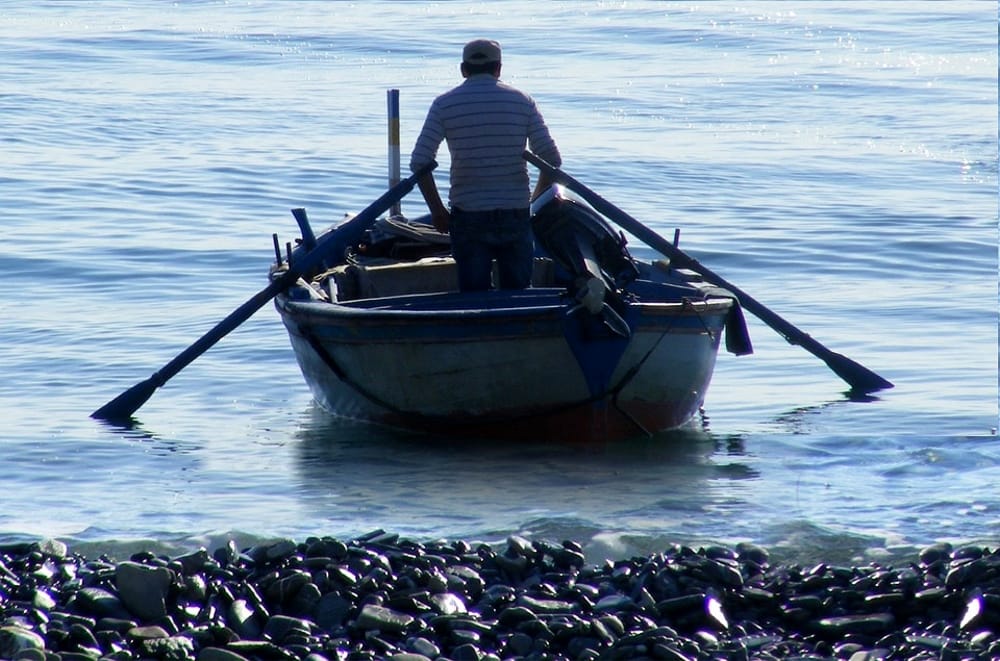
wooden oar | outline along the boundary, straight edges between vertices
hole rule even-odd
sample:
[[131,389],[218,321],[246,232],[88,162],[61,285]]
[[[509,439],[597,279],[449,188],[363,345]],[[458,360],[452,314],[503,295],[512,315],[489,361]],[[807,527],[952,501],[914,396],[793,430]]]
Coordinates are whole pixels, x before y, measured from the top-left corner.
[[432,162],[406,179],[395,185],[370,205],[350,220],[323,236],[310,251],[297,250],[292,261],[285,272],[231,313],[195,342],[147,379],[133,386],[91,414],[94,418],[117,422],[126,422],[152,395],[155,391],[226,335],[247,320],[273,297],[293,284],[303,275],[319,264],[322,259],[342,255],[346,248],[359,241],[363,233],[379,216],[412,190],[418,179],[433,170],[437,164]]
[[790,344],[799,345],[825,362],[829,368],[847,383],[855,393],[864,394],[893,387],[892,383],[846,356],[832,351],[742,290],[707,268],[653,231],[569,175],[526,150],[523,157],[553,180],[564,185],[579,195],[597,211],[610,219],[651,247],[669,257],[674,265],[697,272],[710,281],[733,292],[739,298],[740,304],[785,338]]

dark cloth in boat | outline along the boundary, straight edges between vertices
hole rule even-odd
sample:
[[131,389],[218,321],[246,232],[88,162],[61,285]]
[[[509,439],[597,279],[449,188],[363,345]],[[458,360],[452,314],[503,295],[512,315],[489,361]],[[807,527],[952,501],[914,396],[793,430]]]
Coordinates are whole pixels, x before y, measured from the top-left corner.
[[497,209],[486,211],[468,211],[453,207],[451,211],[451,227],[452,253],[456,263],[460,291],[484,291],[491,288],[492,283],[493,259],[497,264],[497,288],[502,289],[523,289],[529,286],[532,278],[534,245],[531,230],[529,209]]

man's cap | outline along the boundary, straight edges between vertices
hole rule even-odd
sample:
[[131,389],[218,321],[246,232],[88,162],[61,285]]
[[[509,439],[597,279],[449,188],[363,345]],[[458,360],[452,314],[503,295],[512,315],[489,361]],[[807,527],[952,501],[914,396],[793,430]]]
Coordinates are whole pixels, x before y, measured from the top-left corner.
[[467,43],[463,50],[463,62],[468,64],[477,65],[497,62],[501,62],[501,48],[499,43],[493,40],[483,39],[477,39]]

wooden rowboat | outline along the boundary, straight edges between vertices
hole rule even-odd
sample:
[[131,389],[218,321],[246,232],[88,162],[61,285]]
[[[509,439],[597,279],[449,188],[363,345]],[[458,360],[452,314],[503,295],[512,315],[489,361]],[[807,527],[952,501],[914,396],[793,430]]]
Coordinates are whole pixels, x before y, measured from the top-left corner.
[[[689,422],[703,404],[724,330],[729,350],[739,354],[752,351],[737,297],[686,271],[672,268],[666,259],[642,264],[626,251],[624,235],[614,232],[606,219],[558,184],[532,204],[532,221],[538,247],[532,285],[529,289],[459,293],[446,235],[438,235],[425,221],[394,216],[374,221],[358,243],[338,254],[310,255],[315,267],[274,298],[303,375],[318,404],[335,415],[430,433],[508,439],[614,440],[676,428]],[[282,278],[290,262],[278,259],[271,269],[271,280]],[[312,234],[302,212],[297,215],[305,238]]]

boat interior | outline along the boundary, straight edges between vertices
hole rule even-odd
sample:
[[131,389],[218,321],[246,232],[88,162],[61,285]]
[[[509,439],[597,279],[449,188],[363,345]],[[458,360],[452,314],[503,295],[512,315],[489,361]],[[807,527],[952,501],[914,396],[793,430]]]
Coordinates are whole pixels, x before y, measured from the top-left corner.
[[[593,297],[595,313],[608,292],[631,292],[649,300],[664,301],[700,298],[699,289],[707,286],[696,273],[674,269],[666,259],[643,264],[634,260],[625,248],[625,237],[591,209],[560,187],[554,186],[533,203],[532,227],[537,241],[531,290],[564,289],[583,302]],[[456,263],[450,254],[450,238],[434,229],[427,215],[410,220],[403,216],[397,215],[377,219],[359,244],[352,247],[341,262],[312,275],[308,298],[340,303],[458,291]],[[493,281],[498,279],[495,266]]]
[[[414,261],[395,261],[368,264],[354,263],[340,265],[321,274],[314,280],[331,301],[344,302],[361,299],[380,298],[412,294],[422,294],[442,292],[453,292],[458,290],[456,266],[451,256],[423,257]],[[532,287],[543,288],[559,286],[556,280],[553,260],[545,257],[535,257]]]

